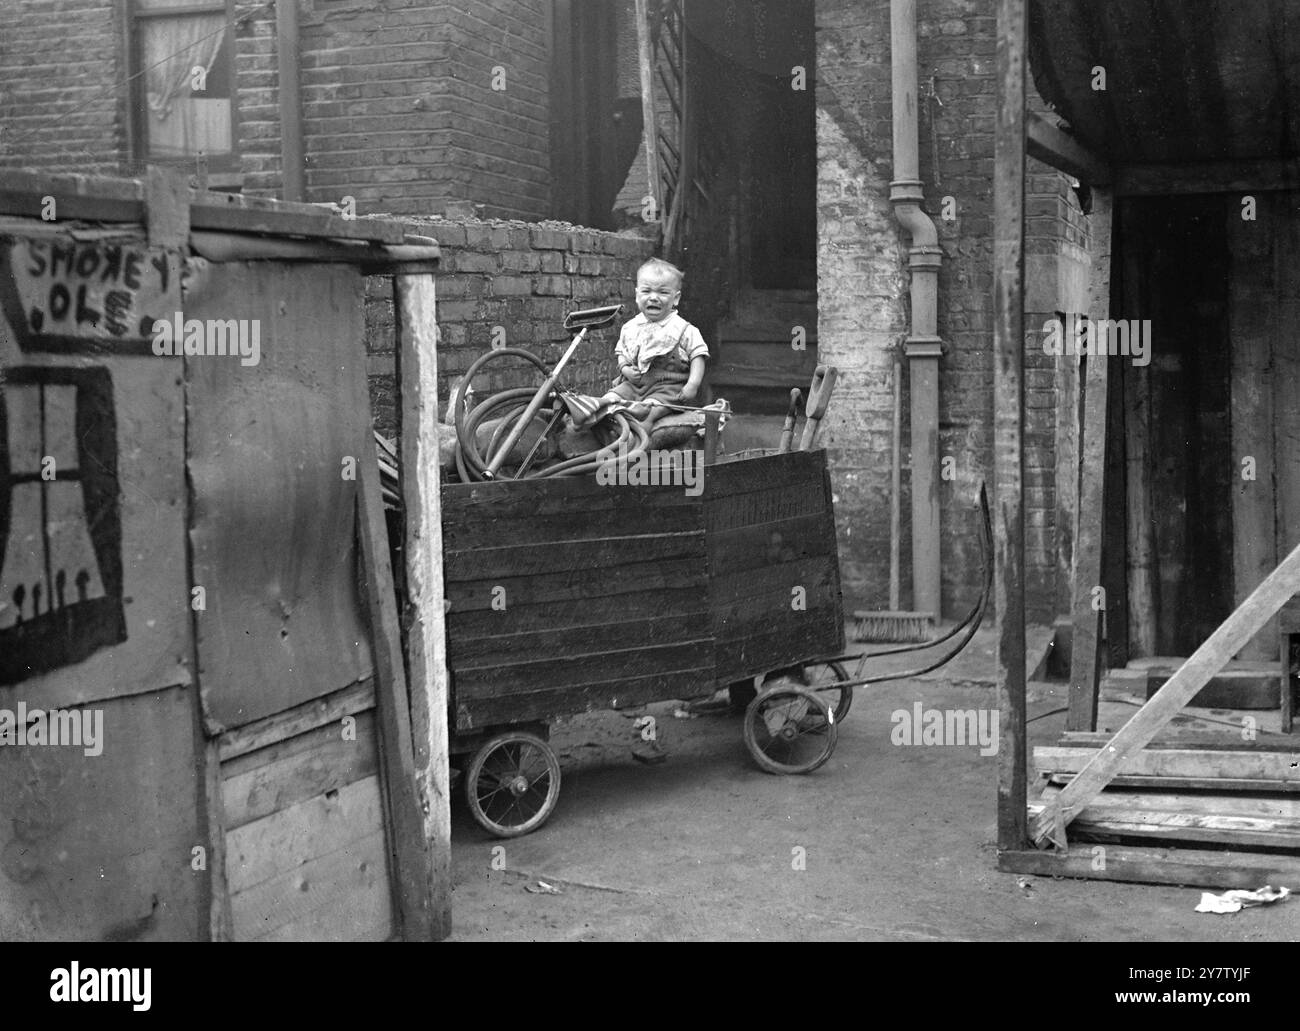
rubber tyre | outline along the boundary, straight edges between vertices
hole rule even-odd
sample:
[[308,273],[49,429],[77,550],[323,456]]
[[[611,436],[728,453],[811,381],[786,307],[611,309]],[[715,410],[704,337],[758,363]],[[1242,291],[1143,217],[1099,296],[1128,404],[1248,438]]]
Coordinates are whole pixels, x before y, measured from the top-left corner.
[[746,711],[743,728],[744,742],[755,762],[766,772],[784,775],[809,773],[817,769],[829,759],[837,743],[837,729],[833,710],[815,693],[799,687],[782,684],[760,692]]
[[853,699],[853,688],[837,689],[818,689],[818,683],[846,683],[850,678],[846,668],[838,661],[805,664],[795,676],[793,670],[786,670],[768,674],[761,678],[760,688],[775,687],[782,679],[814,691],[834,710],[836,725],[842,723],[849,713]]
[[[553,812],[558,801],[561,783],[561,772],[558,759],[546,741],[531,733],[518,731],[505,733],[492,738],[475,753],[465,773],[465,797],[475,821],[494,836],[504,838],[518,837],[540,828]],[[526,787],[518,780],[522,777]]]

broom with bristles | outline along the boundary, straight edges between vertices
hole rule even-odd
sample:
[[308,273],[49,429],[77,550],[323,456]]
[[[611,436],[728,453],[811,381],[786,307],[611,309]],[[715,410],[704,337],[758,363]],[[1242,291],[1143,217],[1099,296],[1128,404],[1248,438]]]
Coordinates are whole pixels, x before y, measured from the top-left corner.
[[936,621],[933,613],[900,611],[901,465],[901,353],[894,351],[891,495],[889,611],[855,611],[854,640],[858,642],[886,642],[909,643],[926,641],[934,631]]

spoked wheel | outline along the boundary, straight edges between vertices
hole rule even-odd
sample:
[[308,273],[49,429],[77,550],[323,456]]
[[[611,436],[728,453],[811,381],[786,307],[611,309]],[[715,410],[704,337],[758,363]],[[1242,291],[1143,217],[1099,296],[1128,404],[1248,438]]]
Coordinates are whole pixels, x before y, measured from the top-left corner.
[[561,782],[561,773],[558,760],[548,744],[538,736],[524,732],[509,732],[491,739],[476,752],[466,772],[465,788],[468,804],[476,821],[489,832],[499,837],[513,837],[526,834],[540,827],[549,817],[557,804]]
[[778,774],[810,773],[824,764],[833,752],[837,739],[835,716],[825,701],[816,694],[801,687],[779,685],[760,692],[746,712],[743,730],[745,744],[756,762],[765,771]]
[[853,687],[841,688],[827,686],[846,682],[850,679],[847,670],[839,661],[812,663],[767,674],[761,680],[760,687],[772,687],[782,682],[807,688],[822,698],[833,711],[836,724],[842,723],[849,711],[853,700]]

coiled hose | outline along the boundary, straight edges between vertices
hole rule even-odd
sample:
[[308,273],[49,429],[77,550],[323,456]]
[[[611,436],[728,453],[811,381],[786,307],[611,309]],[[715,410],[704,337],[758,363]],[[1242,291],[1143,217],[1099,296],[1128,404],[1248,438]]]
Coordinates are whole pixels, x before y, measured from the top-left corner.
[[[487,469],[495,448],[525,411],[538,389],[530,386],[504,390],[490,396],[470,410],[461,402],[456,405],[455,422],[458,444],[455,456],[459,476],[464,483],[488,480]],[[615,412],[610,414],[619,432],[611,443],[540,470],[527,470],[522,478],[585,475],[611,462],[625,463],[649,448],[649,437],[645,427],[621,412]],[[519,348],[502,348],[485,353],[471,365],[461,382],[468,384],[491,361],[507,358],[524,359],[548,378],[550,371],[536,355]],[[489,417],[502,419],[488,443],[485,455],[479,451],[477,430]],[[611,449],[618,457],[614,459],[598,457]]]

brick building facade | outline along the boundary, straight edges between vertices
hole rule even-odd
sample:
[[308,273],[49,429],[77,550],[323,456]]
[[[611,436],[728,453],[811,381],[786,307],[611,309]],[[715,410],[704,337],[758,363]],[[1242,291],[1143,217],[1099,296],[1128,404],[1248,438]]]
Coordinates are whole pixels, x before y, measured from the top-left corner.
[[[887,607],[890,465],[894,367],[908,325],[907,250],[889,201],[892,132],[889,3],[817,0],[818,311],[819,359],[839,367],[838,401],[827,422],[847,595],[871,608]],[[980,483],[992,484],[992,189],[996,30],[993,0],[917,0],[920,158],[926,209],[936,223],[943,255],[939,273],[938,333],[945,346],[939,365],[939,455],[945,461],[940,486],[943,606],[948,616],[969,607],[979,590],[977,502]],[[1027,353],[1026,578],[1031,617],[1051,619],[1056,588],[1055,455],[1058,361],[1032,349]],[[1071,268],[1086,264],[1087,220],[1066,176],[1030,160],[1027,248],[1032,291],[1026,325],[1037,326],[1054,312],[1083,310]],[[902,582],[908,584],[910,556],[904,546]],[[908,381],[904,364],[903,411],[908,410]],[[907,540],[909,506],[905,497],[903,538]],[[904,468],[910,442],[904,417]]]
[[[634,268],[653,248],[645,239],[543,221],[579,212],[598,225],[602,207],[639,174],[635,159],[624,160],[640,131],[630,1],[482,0],[456,4],[427,0],[299,0],[297,24],[303,199],[325,203],[354,198],[357,212],[413,216],[444,248],[444,272],[439,284],[445,390],[501,324],[512,342],[550,354],[564,309],[625,299]],[[773,94],[794,65],[809,68],[810,90],[782,109],[788,150],[804,131],[789,119],[815,119],[815,177],[796,170],[784,195],[780,176],[760,183],[765,152],[727,140],[740,159],[704,240],[688,256],[688,297],[705,329],[723,325],[759,283],[736,277],[733,243],[750,207],[768,198],[775,218],[816,210],[816,292],[771,294],[770,317],[807,303],[819,360],[839,366],[841,381],[824,432],[836,486],[846,604],[884,609],[888,576],[890,452],[895,358],[909,327],[907,245],[891,206],[890,4],[884,0],[762,0],[700,13],[694,27],[707,46],[753,34],[762,62],[727,64],[732,89],[715,91],[714,126],[768,139],[777,119],[736,110],[764,82]],[[945,460],[940,488],[943,614],[951,616],[971,604],[979,586],[976,498],[992,474],[992,193],[995,30],[993,0],[917,0],[920,160],[925,206],[939,232],[939,456]],[[8,12],[0,52],[0,166],[134,175],[148,156],[142,43],[153,0],[25,0]],[[228,94],[230,158],[208,168],[213,185],[263,196],[285,196],[281,24],[273,1],[186,0],[209,9],[223,36],[209,63],[211,92]],[[1069,400],[1070,368],[1030,348],[1027,370],[1027,573],[1031,616],[1051,617],[1058,584],[1055,431],[1058,409]],[[1079,271],[1087,265],[1087,219],[1066,176],[1031,162],[1028,238],[1030,328],[1052,313],[1080,310]],[[376,293],[368,310],[372,384],[382,426],[388,418],[392,359],[389,299]],[[780,285],[779,252],[751,219],[746,254],[767,250],[768,278]],[[602,358],[579,367],[586,386],[606,376]],[[909,584],[909,550],[903,547],[902,583]],[[569,179],[585,168],[580,197]],[[903,411],[910,402],[904,364]],[[910,530],[905,496],[903,540]]]

